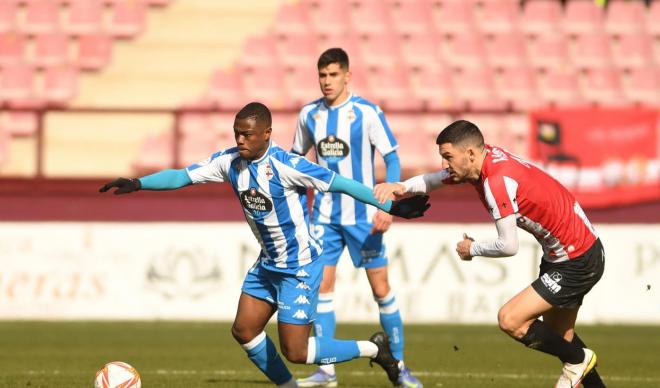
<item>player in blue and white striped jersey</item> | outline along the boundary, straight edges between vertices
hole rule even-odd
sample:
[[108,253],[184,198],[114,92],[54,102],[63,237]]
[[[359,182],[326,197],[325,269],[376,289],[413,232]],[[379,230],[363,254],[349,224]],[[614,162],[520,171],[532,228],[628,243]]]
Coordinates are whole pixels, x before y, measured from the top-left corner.
[[[272,382],[283,387],[295,387],[296,383],[274,346],[263,330],[272,315],[278,310],[278,328],[282,353],[290,362],[316,364],[347,361],[359,357],[367,357],[383,367],[391,381],[395,381],[398,373],[396,361],[391,353],[384,333],[376,333],[369,341],[339,340],[332,338],[309,338],[311,323],[315,318],[319,289],[323,266],[318,258],[321,248],[309,233],[306,200],[306,188],[343,192],[374,205],[379,205],[370,188],[336,174],[332,171],[285,151],[270,141],[271,127],[271,114],[267,107],[259,103],[247,104],[236,116],[234,130],[237,146],[217,153],[200,163],[191,165],[186,169],[166,170],[138,179],[119,178],[103,186],[99,191],[104,192],[116,187],[115,194],[129,193],[140,189],[155,190],[172,190],[192,184],[211,182],[226,182],[231,184],[242,206],[246,219],[262,248],[258,259],[245,278],[232,331],[233,335],[246,351],[250,359]],[[428,198],[419,197],[410,201],[389,202],[381,207],[393,214],[408,217],[421,216],[426,209]]]
[[[351,77],[348,54],[340,48],[331,48],[322,53],[317,63],[319,82],[323,97],[303,107],[299,115],[292,151],[304,156],[312,147],[316,151],[317,163],[347,178],[353,179],[371,187],[375,185],[374,168],[375,150],[383,157],[386,165],[386,182],[397,182],[400,176],[400,165],[396,150],[398,145],[380,108],[367,100],[350,92],[348,86]],[[391,215],[340,193],[317,190],[314,198],[312,231],[323,245],[322,259],[325,265],[318,307],[318,318],[314,326],[317,337],[325,336],[334,337],[336,322],[333,303],[336,267],[343,250],[347,246],[355,268],[365,268],[375,300],[379,307],[381,325],[388,335],[393,355],[399,360],[400,372],[397,384],[408,387],[422,387],[421,383],[404,364],[404,338],[403,325],[394,293],[389,284],[383,236],[392,223]],[[298,384],[303,387],[330,386],[336,383],[335,367],[331,364],[322,366],[307,378],[298,380]]]

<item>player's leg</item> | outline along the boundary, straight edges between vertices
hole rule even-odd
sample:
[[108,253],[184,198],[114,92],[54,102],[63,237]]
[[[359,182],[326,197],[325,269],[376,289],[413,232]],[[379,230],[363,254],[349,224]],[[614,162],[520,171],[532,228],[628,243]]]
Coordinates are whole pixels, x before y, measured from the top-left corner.
[[246,352],[250,360],[275,384],[282,387],[295,387],[295,380],[279,355],[274,344],[264,331],[265,325],[276,310],[275,305],[269,301],[276,301],[274,290],[257,265],[246,275],[238,305],[237,313],[231,330],[234,337]]

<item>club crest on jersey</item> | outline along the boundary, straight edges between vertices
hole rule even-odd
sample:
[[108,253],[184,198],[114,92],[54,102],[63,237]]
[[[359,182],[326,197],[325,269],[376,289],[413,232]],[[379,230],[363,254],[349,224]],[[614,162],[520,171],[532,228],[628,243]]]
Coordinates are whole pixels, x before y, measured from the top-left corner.
[[325,159],[330,162],[336,161],[340,160],[344,158],[349,154],[350,150],[349,146],[347,143],[333,135],[331,135],[319,141],[317,145],[318,154]]
[[347,112],[347,116],[348,120],[352,122],[356,119],[356,115],[354,111],[352,109]]
[[271,165],[268,162],[265,166],[265,174],[267,179],[270,180],[274,175]]
[[273,207],[271,200],[262,194],[255,188],[251,188],[240,193],[240,199],[243,206],[246,210],[254,216],[262,216],[267,214],[272,211]]

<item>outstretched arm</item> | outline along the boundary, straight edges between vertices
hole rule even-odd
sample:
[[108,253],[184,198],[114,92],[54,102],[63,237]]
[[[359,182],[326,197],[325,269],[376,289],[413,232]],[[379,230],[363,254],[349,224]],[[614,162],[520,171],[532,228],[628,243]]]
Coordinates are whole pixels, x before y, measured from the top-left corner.
[[138,179],[134,178],[130,179],[124,178],[119,178],[107,183],[98,190],[101,192],[106,192],[112,188],[118,188],[114,192],[116,195],[129,193],[143,189],[146,190],[172,190],[191,185],[192,181],[185,169],[168,169]]
[[377,199],[382,203],[387,199],[393,196],[396,198],[404,198],[411,195],[421,195],[426,194],[442,186],[446,180],[450,178],[449,173],[443,169],[443,170],[416,176],[409,179],[403,182],[378,184],[374,189],[374,193]]

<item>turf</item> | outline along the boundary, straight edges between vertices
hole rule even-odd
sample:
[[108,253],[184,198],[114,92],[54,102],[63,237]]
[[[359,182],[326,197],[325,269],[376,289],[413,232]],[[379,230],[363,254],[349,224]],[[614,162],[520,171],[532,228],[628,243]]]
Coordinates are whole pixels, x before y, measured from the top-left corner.
[[[249,361],[240,347],[234,343],[227,323],[199,322],[0,322],[0,387],[92,387],[94,374],[106,362],[118,360],[129,362],[141,372],[143,387],[264,387],[271,386]],[[558,361],[549,356],[527,349],[510,339],[493,326],[413,325],[406,327],[407,363],[418,375],[426,387],[553,387],[561,367]],[[588,326],[580,329],[581,336],[598,354],[600,372],[610,387],[660,387],[660,326]],[[383,371],[376,366],[372,370],[365,359],[338,365],[339,384],[345,387],[390,387]],[[339,325],[337,335],[342,338],[366,338],[379,328],[375,325]],[[313,371],[314,366],[290,366],[296,377]],[[273,326],[268,330],[273,337]]]

